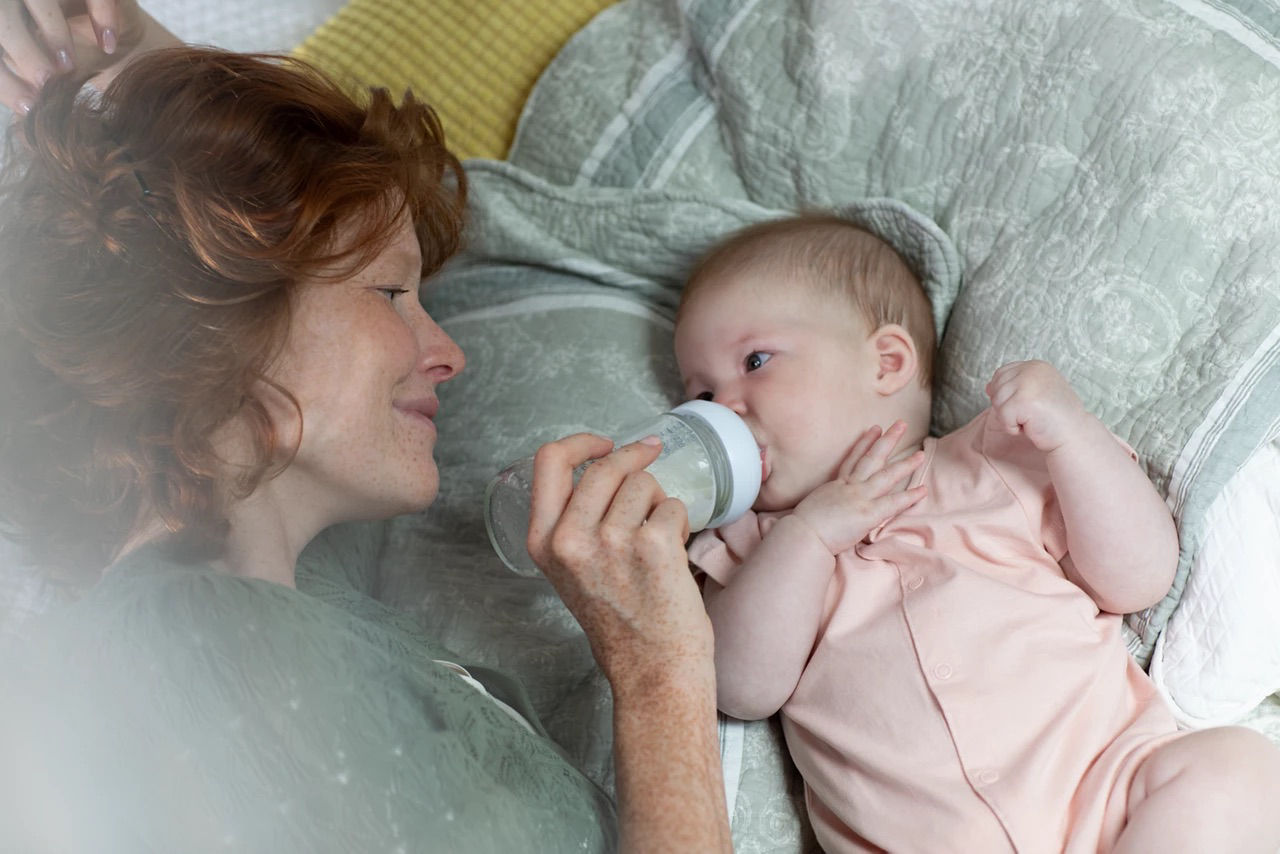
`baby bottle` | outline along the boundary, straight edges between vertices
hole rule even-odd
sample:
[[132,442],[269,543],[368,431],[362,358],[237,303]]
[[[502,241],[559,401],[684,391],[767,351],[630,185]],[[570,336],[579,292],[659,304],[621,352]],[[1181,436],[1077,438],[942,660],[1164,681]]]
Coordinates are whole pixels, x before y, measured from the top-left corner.
[[[628,428],[615,441],[615,448],[654,434],[663,442],[659,457],[645,469],[655,477],[667,495],[681,500],[687,509],[691,533],[726,524],[740,517],[755,501],[761,485],[761,454],[748,427],[736,413],[721,404],[694,399]],[[539,573],[526,549],[529,521],[533,463],[532,455],[512,463],[492,480],[485,493],[485,524],[491,542],[500,559],[514,572],[528,577]],[[589,461],[575,470],[575,482],[588,465]]]

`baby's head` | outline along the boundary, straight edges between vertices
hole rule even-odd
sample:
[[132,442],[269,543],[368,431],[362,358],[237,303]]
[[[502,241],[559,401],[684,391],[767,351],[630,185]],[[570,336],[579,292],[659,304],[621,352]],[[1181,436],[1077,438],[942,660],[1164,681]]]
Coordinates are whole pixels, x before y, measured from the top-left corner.
[[688,397],[715,400],[741,414],[761,448],[765,477],[756,510],[790,509],[816,487],[832,479],[858,436],[874,424],[886,429],[897,419],[909,425],[902,447],[918,445],[927,434],[930,416],[932,369],[936,346],[930,303],[915,274],[886,242],[838,217],[817,213],[757,224],[733,234],[698,261],[685,287],[676,321],[675,350]]

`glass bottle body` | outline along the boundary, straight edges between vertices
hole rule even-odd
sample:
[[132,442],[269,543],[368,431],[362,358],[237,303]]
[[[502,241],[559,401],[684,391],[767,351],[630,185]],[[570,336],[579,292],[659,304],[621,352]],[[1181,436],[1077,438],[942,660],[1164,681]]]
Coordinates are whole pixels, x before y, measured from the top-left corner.
[[[696,400],[697,408],[686,404],[653,417],[622,432],[615,440],[615,448],[654,434],[663,442],[659,456],[645,469],[656,478],[666,494],[682,501],[688,511],[690,530],[694,532],[723,523],[736,498],[741,505],[743,489],[752,489],[751,502],[759,488],[758,475],[754,487],[739,482],[736,493],[732,453],[746,453],[742,435],[733,435],[727,443],[717,423],[699,415],[714,406],[729,414],[714,413],[716,418],[739,418],[718,405]],[[485,497],[485,524],[492,545],[503,562],[517,574],[532,576],[540,572],[525,548],[528,532],[533,466],[533,456],[516,461],[499,473],[489,485]],[[587,462],[574,471],[574,484],[591,463]],[[751,440],[749,450],[758,466],[758,451]],[[739,430],[749,439],[750,433],[743,424]]]

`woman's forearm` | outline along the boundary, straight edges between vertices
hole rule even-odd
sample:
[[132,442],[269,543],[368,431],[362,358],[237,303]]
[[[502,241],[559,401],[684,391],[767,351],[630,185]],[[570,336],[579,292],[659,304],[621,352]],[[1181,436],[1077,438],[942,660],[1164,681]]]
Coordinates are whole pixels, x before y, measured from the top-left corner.
[[687,667],[675,662],[650,678],[637,679],[614,688],[614,750],[622,850],[628,854],[680,852],[732,852],[732,848],[716,725],[714,672],[703,662],[691,662]]

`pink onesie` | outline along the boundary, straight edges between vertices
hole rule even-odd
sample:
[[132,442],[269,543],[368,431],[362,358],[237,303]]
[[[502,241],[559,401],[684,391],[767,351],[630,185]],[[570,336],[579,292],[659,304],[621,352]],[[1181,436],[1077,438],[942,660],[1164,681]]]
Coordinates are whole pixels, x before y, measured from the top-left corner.
[[[1065,527],[1042,455],[1023,436],[985,430],[989,409],[964,428],[924,444],[926,459],[909,484],[929,487],[925,499],[837,557],[816,642],[794,692],[780,711],[788,748],[805,781],[809,816],[826,851],[1092,852],[1109,850],[1125,822],[1129,784],[1139,764],[1157,745],[1176,735],[1176,723],[1149,680],[1122,645],[1120,616],[1101,612],[1088,594],[1065,577],[1059,561],[1066,553]],[[730,584],[738,566],[782,514],[749,514],[731,525],[698,535],[689,551],[693,562],[722,585]],[[816,535],[800,531],[795,560],[831,560]],[[779,584],[786,584],[787,567],[778,567]]]

